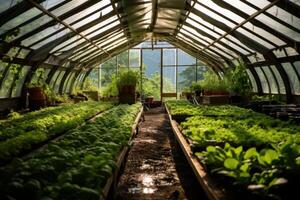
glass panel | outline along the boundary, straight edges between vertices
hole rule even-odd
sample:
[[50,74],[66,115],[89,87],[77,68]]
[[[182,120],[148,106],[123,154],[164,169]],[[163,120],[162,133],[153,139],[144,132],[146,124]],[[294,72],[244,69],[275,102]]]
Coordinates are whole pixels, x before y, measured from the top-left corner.
[[294,61],[294,65],[298,73],[299,76],[300,74],[300,61],[296,61],[295,63]]
[[100,70],[100,84],[101,88],[102,88],[108,85],[112,81],[112,77],[117,73],[116,63],[116,59],[114,58],[107,61],[101,65]]
[[[99,2],[90,7],[80,12],[75,14],[68,18],[64,20],[63,21],[69,24],[70,24],[77,20],[87,16],[88,15],[96,11],[97,10],[99,10],[110,3],[110,1],[108,0],[103,0]],[[98,18],[99,18],[99,12],[97,12],[95,16],[93,15],[91,16],[93,16],[90,20],[89,17],[83,20],[85,24],[89,22]],[[104,15],[103,11],[102,14],[103,15]]]
[[294,69],[290,63],[282,63],[282,65],[286,72],[289,78],[289,80],[293,95],[294,94],[298,94],[296,95],[300,94],[300,80],[298,78],[296,73]]
[[[19,25],[36,16],[39,14],[43,13],[42,12],[36,8],[33,8],[21,14],[9,21],[3,25],[1,26],[0,33],[1,34]],[[2,2],[0,2],[0,7],[2,7]]]
[[277,49],[279,50],[274,50],[273,52],[277,58],[286,57],[286,55],[283,49]]
[[266,78],[261,68],[259,67],[255,67],[255,69],[258,75],[262,86],[263,92],[264,93],[270,93],[268,83]]
[[278,94],[278,89],[277,84],[272,73],[269,68],[270,67],[264,66],[266,67],[262,67],[262,69],[265,73],[267,78],[270,85],[271,93],[274,94]]
[[250,56],[248,56],[249,61],[252,63],[256,63],[257,62],[256,57],[257,56],[252,55]]
[[178,66],[178,74],[177,79],[178,81],[177,86],[178,92],[181,92],[185,90],[185,88],[189,87],[195,80],[196,82],[196,66]]
[[286,47],[285,49],[288,55],[288,56],[292,56],[299,55],[297,51],[294,49],[290,47]]
[[197,66],[197,71],[196,75],[197,81],[203,80],[204,78],[204,73],[208,70],[206,66],[204,66],[200,65],[202,66]]
[[60,84],[64,75],[66,71],[61,71],[61,72],[58,77],[55,83],[54,89],[57,93],[59,90]]
[[129,65],[128,55],[128,51],[125,51],[123,52],[117,56],[117,61],[118,63],[117,62],[118,67],[128,67]]
[[21,71],[20,72],[19,77],[16,81],[15,79],[15,84],[16,84],[12,91],[12,97],[17,97],[21,96],[21,90],[24,83],[26,77],[31,67],[32,66],[23,66]]
[[248,75],[252,86],[253,92],[258,92],[257,85],[257,84],[254,77],[249,69],[246,69],[246,71]]
[[163,93],[176,93],[176,68],[175,66],[173,67],[164,67],[163,70]]
[[300,41],[300,34],[297,32],[293,30],[292,30],[285,26],[275,20],[274,20],[263,14],[259,14],[255,19],[259,19],[258,20],[263,22],[264,23],[268,26],[275,30],[276,30],[281,33],[288,36],[288,37],[292,38],[297,41]]
[[151,49],[143,49],[142,52],[142,57],[143,65],[142,63],[143,69],[143,73],[145,77],[142,84],[143,88],[143,94],[141,95],[148,96],[154,96],[155,101],[156,100],[160,100],[161,98],[161,94],[160,96],[161,90],[160,91],[161,85],[161,80],[160,82],[161,76],[161,50],[159,49],[149,50]]
[[0,6],[1,4],[0,9],[0,13],[12,7],[18,3],[22,2],[21,1],[11,0],[0,0]]
[[174,49],[163,49],[163,65],[175,65],[176,63],[176,50]]
[[[46,29],[43,31],[38,33],[38,34],[31,37],[23,41],[22,44],[26,46],[29,46],[37,41],[38,41],[43,38],[55,32],[59,29],[62,29],[60,28],[51,27],[47,29]],[[68,29],[64,29],[62,30],[56,34],[38,43],[30,48],[37,49],[65,35],[71,31]]]
[[50,84],[49,84],[51,88],[54,88],[54,84],[56,80],[58,75],[59,75],[60,71],[59,70],[55,71],[55,72],[51,79]]
[[19,65],[15,64],[9,66],[9,69],[5,76],[2,84],[0,90],[0,98],[8,98],[10,94],[10,90],[13,82],[14,80],[14,78],[20,67]]
[[132,49],[130,50],[129,51],[129,66],[132,67],[140,67],[140,50],[136,50]]
[[72,72],[70,76],[69,76],[67,84],[65,84],[65,87],[64,92],[67,93],[72,93],[71,88],[71,86],[74,80],[75,76],[75,72],[73,72],[73,74]]
[[183,51],[179,49],[178,50],[178,65],[195,65],[196,63],[196,59]]
[[270,68],[273,72],[277,80],[279,86],[280,94],[286,94],[286,92],[285,88],[284,83],[281,76],[280,75],[280,74],[275,65],[271,65]]
[[41,67],[37,69],[35,73],[34,73],[30,82],[32,84],[42,83],[45,82],[47,77],[50,72],[50,69],[41,68]]
[[50,12],[53,14],[57,16],[59,16],[71,10],[88,1],[89,0],[73,0],[69,2]]

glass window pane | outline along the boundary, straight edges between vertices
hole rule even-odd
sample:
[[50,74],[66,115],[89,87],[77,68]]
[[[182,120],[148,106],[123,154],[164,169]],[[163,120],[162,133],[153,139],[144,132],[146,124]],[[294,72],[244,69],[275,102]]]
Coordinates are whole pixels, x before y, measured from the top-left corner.
[[246,69],[246,71],[248,75],[252,86],[253,92],[258,92],[257,84],[253,75],[249,69]]
[[112,58],[101,65],[100,70],[100,80],[101,87],[104,87],[111,82],[113,75],[115,75],[117,71],[117,67],[116,58]]
[[[197,81],[203,80],[204,78],[204,73],[209,69],[205,66],[201,65],[201,66],[197,66],[197,72],[196,77],[197,75]],[[199,63],[197,64],[199,65]]]
[[175,66],[173,67],[164,67],[163,70],[163,93],[176,93],[176,68]]
[[262,86],[263,92],[264,93],[270,93],[268,83],[266,78],[261,68],[259,67],[255,67],[255,69],[258,75]]
[[54,88],[54,84],[56,80],[58,75],[59,75],[60,72],[61,71],[57,70],[52,77],[49,85],[50,85],[51,88]]
[[59,90],[60,84],[64,75],[66,71],[61,71],[61,72],[58,77],[55,83],[54,89],[57,93]]
[[267,78],[270,85],[271,93],[274,94],[278,94],[278,89],[277,84],[272,73],[269,68],[270,67],[264,66],[266,67],[262,67],[262,69],[265,73]]
[[70,77],[69,75],[69,78],[65,88],[64,92],[68,94],[68,93],[72,93],[72,89],[71,86],[74,80],[75,76],[75,72],[74,71],[71,75]]
[[286,72],[289,78],[289,80],[293,95],[294,94],[300,94],[300,80],[298,78],[296,73],[294,69],[290,63],[282,63],[282,65]]
[[299,76],[300,74],[300,61],[296,61],[295,63],[294,61],[294,65],[298,73]]
[[196,66],[178,66],[178,77],[177,75],[178,84],[177,82],[178,92],[181,92],[185,90],[185,88],[189,87],[195,80],[196,82]]
[[[2,26],[1,25],[0,34],[1,34],[19,25],[36,16],[39,14],[43,13],[42,12],[36,8],[33,8],[19,15],[6,23]],[[2,6],[2,2],[1,2],[0,6],[1,8]]]
[[179,49],[178,50],[178,65],[196,65],[196,59],[183,51]]
[[275,65],[271,65],[270,68],[273,72],[277,80],[279,86],[280,94],[286,94],[286,92],[285,88],[284,83],[281,76],[280,75],[280,74]]
[[174,49],[163,49],[163,65],[175,65],[176,63],[176,50]]
[[135,49],[131,49],[130,51],[129,49],[129,60],[130,58],[129,62],[130,60],[129,66],[132,67],[140,67],[140,50]]
[[293,48],[289,47],[286,47],[285,49],[289,57],[290,56],[294,56],[299,55],[297,51]]
[[160,49],[149,50],[151,49],[143,49],[142,52],[142,56],[143,64],[142,62],[143,69],[143,73],[145,77],[142,84],[144,93],[141,95],[148,96],[154,96],[155,101],[156,100],[160,100],[161,98],[161,80],[161,51]]
[[16,84],[13,89],[12,93],[12,97],[17,97],[21,96],[21,90],[24,83],[26,77],[31,67],[32,66],[23,66],[21,71],[20,72],[19,77],[16,81],[15,79],[15,84]]
[[9,66],[9,69],[5,76],[2,84],[0,90],[0,98],[8,98],[10,94],[10,90],[16,73],[19,69],[20,66],[16,64],[13,64]]
[[1,4],[0,9],[0,13],[3,12],[8,9],[21,2],[22,1],[10,0],[0,0],[0,6]]
[[128,67],[129,65],[128,55],[128,51],[125,51],[123,52],[117,56],[117,61],[118,63],[117,62],[118,67]]

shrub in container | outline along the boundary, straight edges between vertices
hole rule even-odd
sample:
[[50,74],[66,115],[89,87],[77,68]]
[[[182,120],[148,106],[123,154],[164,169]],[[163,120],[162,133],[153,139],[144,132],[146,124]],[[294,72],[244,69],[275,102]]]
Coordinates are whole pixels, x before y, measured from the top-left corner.
[[229,91],[230,91],[231,98],[233,103],[246,102],[248,101],[249,95],[252,89],[251,85],[250,80],[246,71],[246,66],[245,64],[241,59],[238,64],[233,68],[232,68],[225,73],[225,81]]
[[136,87],[138,83],[138,76],[139,76],[137,71],[129,70],[125,71],[120,72],[117,78],[117,85],[119,96],[119,103],[121,103],[134,104],[136,101]]

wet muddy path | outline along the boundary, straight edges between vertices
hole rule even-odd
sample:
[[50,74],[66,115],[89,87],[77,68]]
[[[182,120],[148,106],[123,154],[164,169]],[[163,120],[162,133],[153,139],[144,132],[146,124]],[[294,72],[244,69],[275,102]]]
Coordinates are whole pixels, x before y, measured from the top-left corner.
[[176,199],[203,200],[207,199],[202,190],[186,160],[173,134],[167,114],[165,114],[163,107],[151,109],[150,111],[145,112],[145,121],[140,124],[139,133],[133,142],[133,145],[128,155],[128,158],[122,175],[121,176],[116,190],[115,199],[120,200],[153,200]]

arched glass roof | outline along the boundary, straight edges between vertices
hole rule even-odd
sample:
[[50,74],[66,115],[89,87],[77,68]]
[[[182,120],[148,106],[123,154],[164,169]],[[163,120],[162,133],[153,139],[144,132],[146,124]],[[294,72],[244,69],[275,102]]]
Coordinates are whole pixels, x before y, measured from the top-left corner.
[[[300,93],[300,58],[299,54],[300,30],[300,4],[298,0],[174,0],[48,0],[0,0],[0,54],[2,62],[0,68],[1,75],[0,79],[1,97],[7,97],[20,96],[24,83],[28,83],[34,78],[36,70],[41,67],[47,69],[47,82],[55,84],[55,79],[61,79],[58,91],[62,91],[66,87],[73,87],[71,80],[82,80],[88,71],[125,50],[133,47],[146,40],[159,41],[166,41],[175,46],[182,49],[217,71],[222,72],[225,66],[231,66],[234,61],[241,57],[248,65],[248,73],[258,93],[285,94],[288,101]],[[14,67],[22,74],[21,79],[11,75],[8,69]],[[3,90],[3,84],[11,85],[8,92]]]

